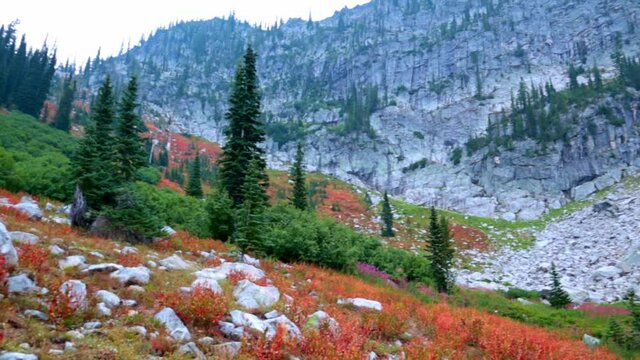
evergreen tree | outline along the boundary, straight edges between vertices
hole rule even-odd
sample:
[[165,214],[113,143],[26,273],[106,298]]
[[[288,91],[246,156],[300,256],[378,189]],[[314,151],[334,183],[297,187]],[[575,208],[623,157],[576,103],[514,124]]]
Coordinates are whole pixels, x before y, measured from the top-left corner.
[[263,239],[263,228],[265,224],[265,219],[264,212],[266,205],[264,198],[264,190],[261,184],[262,174],[258,160],[252,160],[247,170],[246,177],[242,190],[243,194],[243,203],[237,212],[236,221],[236,227],[234,235],[234,239],[243,252],[250,250],[259,250],[262,245]]
[[570,80],[569,87],[571,89],[576,89],[580,86],[579,85],[577,78],[578,74],[579,76],[578,70],[573,66],[575,65],[571,64],[568,71],[569,79]]
[[207,198],[206,207],[209,219],[209,234],[212,238],[217,239],[222,241],[226,241],[233,235],[235,227],[235,222],[233,206],[233,202],[229,196],[224,190],[217,189],[208,194]]
[[391,237],[395,236],[393,228],[393,215],[390,203],[387,192],[385,191],[383,199],[382,218],[383,223],[383,227],[380,234],[384,237]]
[[229,125],[225,130],[226,141],[220,161],[220,172],[222,185],[234,202],[236,207],[243,203],[243,188],[249,165],[253,160],[256,165],[262,187],[262,196],[266,203],[266,188],[268,184],[268,178],[265,171],[266,163],[263,156],[265,151],[258,145],[265,140],[265,133],[260,118],[260,96],[258,92],[258,80],[256,70],[256,55],[250,46],[246,50],[242,63],[237,68],[229,102],[231,106],[225,116],[229,121]]
[[595,89],[599,91],[602,90],[603,85],[601,73],[599,69],[595,64],[592,71],[594,76],[594,83]]
[[115,143],[115,149],[117,153],[117,160],[118,174],[124,182],[128,182],[133,180],[137,171],[146,164],[146,159],[144,139],[140,135],[144,128],[144,125],[136,112],[137,105],[137,81],[136,77],[132,77],[129,82],[120,102],[119,111],[119,120],[117,125]]
[[303,165],[304,158],[304,154],[302,144],[298,142],[296,155],[294,164],[290,172],[292,178],[294,183],[293,192],[293,197],[291,201],[292,205],[297,208],[301,210],[306,210],[308,206],[307,191],[305,180],[304,163]]
[[199,153],[196,153],[196,156],[193,161],[189,170],[189,174],[188,183],[186,191],[187,195],[199,198],[203,198],[203,192],[201,182],[201,167]]
[[625,340],[623,328],[617,320],[613,318],[610,318],[606,335],[607,339],[612,342],[619,345],[623,345]]
[[438,291],[448,293],[452,287],[452,274],[451,270],[453,262],[454,251],[451,242],[450,234],[448,228],[448,221],[443,216],[439,221],[436,210],[433,206],[431,209],[428,241],[429,249],[430,270]]
[[551,286],[552,288],[548,299],[551,305],[556,308],[563,308],[571,303],[571,299],[568,293],[563,289],[559,279],[559,275],[557,271],[554,263],[552,263],[551,269],[551,273],[552,281]]
[[75,177],[90,209],[99,210],[105,205],[113,203],[116,190],[120,184],[116,175],[114,141],[112,132],[114,117],[113,107],[114,107],[113,91],[109,77],[107,77],[99,90],[96,102],[92,112],[91,121],[82,140],[73,161],[73,168]]
[[58,104],[58,108],[56,114],[53,125],[56,128],[63,131],[68,132],[70,128],[70,117],[72,108],[72,104],[76,88],[76,84],[71,75],[65,79],[63,86],[63,92],[60,100]]
[[637,297],[635,291],[631,288],[626,294],[624,298],[627,302],[627,306],[631,314],[631,330],[627,337],[627,341],[628,345],[631,349],[640,349],[640,306],[637,302]]

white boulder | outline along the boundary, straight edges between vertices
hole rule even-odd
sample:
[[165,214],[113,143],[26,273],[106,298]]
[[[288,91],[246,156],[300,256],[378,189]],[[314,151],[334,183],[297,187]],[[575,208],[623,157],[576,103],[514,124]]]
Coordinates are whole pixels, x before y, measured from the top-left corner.
[[263,333],[267,330],[267,326],[264,321],[263,321],[256,316],[252,314],[240,311],[241,310],[234,310],[230,312],[232,323],[236,326],[241,326],[258,332]]
[[33,245],[39,242],[39,236],[30,233],[19,231],[11,231],[10,233],[9,231],[9,236],[13,242],[23,244],[28,244]]
[[187,270],[193,268],[194,264],[186,261],[179,256],[175,254],[171,256],[159,261],[160,264],[168,269],[173,270]]
[[70,301],[69,306],[74,309],[84,309],[88,306],[87,295],[87,287],[82,281],[78,280],[68,280],[61,285],[59,291],[63,295],[67,296]]
[[382,311],[382,305],[380,302],[372,300],[361,298],[349,298],[347,299],[342,299],[338,300],[338,304],[350,304],[358,308],[368,309],[373,310]]
[[58,264],[60,269],[65,269],[74,267],[78,267],[83,265],[86,263],[86,259],[84,256],[78,255],[72,255],[74,256],[69,256],[64,259],[59,260]]
[[165,308],[158,313],[153,317],[157,320],[162,324],[163,324],[172,338],[177,341],[187,341],[191,340],[191,335],[188,329],[176,314],[174,310],[170,308]]
[[234,289],[233,294],[238,304],[247,309],[255,310],[272,306],[280,299],[280,291],[275,286],[260,286],[255,284],[248,280],[243,280],[238,283]]
[[36,285],[36,283],[25,274],[21,274],[7,278],[7,289],[10,294],[24,294],[36,292],[40,289]]
[[16,250],[12,242],[9,234],[4,224],[0,221],[0,256],[3,256],[5,259],[5,264],[12,267],[17,266],[18,262],[18,255]]
[[109,308],[115,308],[121,305],[121,299],[115,294],[109,291],[104,290],[100,290],[96,292],[96,297]]
[[143,285],[147,284],[150,280],[151,271],[147,268],[143,266],[136,267],[125,267],[113,272],[110,276],[116,279],[123,285]]
[[258,280],[264,278],[265,276],[264,272],[254,266],[248,264],[240,263],[224,263],[214,268],[208,268],[198,271],[194,273],[198,278],[208,278],[216,280],[222,280],[227,278],[231,272],[240,272],[244,274],[247,278],[254,280]]

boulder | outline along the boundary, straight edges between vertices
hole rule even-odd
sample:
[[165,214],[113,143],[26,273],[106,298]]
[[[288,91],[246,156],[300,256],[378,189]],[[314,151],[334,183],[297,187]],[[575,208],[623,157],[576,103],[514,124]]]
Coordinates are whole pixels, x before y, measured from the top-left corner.
[[28,354],[13,352],[4,352],[0,353],[0,360],[38,360],[38,356],[32,354]]
[[370,300],[362,298],[349,298],[347,299],[342,299],[338,300],[338,304],[350,304],[358,308],[382,311],[382,305],[379,301]]
[[172,236],[178,233],[171,227],[169,226],[164,226],[160,231],[168,236]]
[[168,269],[173,270],[186,270],[191,269],[194,265],[191,263],[187,262],[178,255],[174,254],[174,255],[159,261],[160,264]]
[[218,281],[212,279],[204,278],[199,278],[201,279],[196,279],[191,285],[191,290],[192,290],[196,288],[201,288],[208,289],[217,294],[221,294],[223,291],[221,287],[218,282]]
[[630,250],[625,256],[621,263],[625,265],[627,267],[633,267],[640,266],[640,245],[639,247],[635,247]]
[[7,278],[7,289],[10,294],[25,294],[35,292],[37,292],[39,289],[34,281],[25,274],[21,274]]
[[98,273],[102,272],[107,273],[111,273],[124,268],[123,267],[123,266],[118,264],[112,263],[103,263],[101,264],[96,264],[90,265],[85,269],[82,271],[85,273]]
[[136,333],[143,337],[146,337],[147,333],[147,329],[143,326],[131,326],[126,329],[127,331],[132,333]]
[[18,255],[10,237],[9,233],[6,229],[5,225],[0,221],[0,256],[3,256],[5,259],[5,264],[8,266],[13,267],[17,266],[18,262]]
[[72,255],[74,256],[69,256],[64,259],[60,260],[59,260],[58,264],[60,269],[65,269],[74,267],[78,267],[84,265],[86,261],[86,257],[79,255]]
[[592,336],[588,335],[589,334],[584,334],[583,337],[583,343],[588,346],[588,347],[593,349],[594,348],[599,346],[601,342],[601,340]]
[[188,343],[183,345],[178,348],[177,353],[179,354],[188,355],[192,357],[193,358],[200,360],[206,360],[207,358],[204,354],[197,346],[194,342],[190,342]]
[[255,315],[238,310],[234,310],[230,312],[232,323],[236,326],[241,326],[258,332],[263,333],[267,330],[267,325]]
[[101,302],[96,305],[96,309],[99,315],[100,314],[102,316],[108,317],[112,315],[111,309],[105,304],[105,303]]
[[205,336],[206,337],[202,337],[197,340],[198,344],[205,346],[209,346],[214,344],[215,343],[215,339],[211,337]]
[[11,231],[10,233],[9,231],[9,236],[13,242],[23,244],[28,244],[33,245],[39,242],[39,236],[30,233],[18,231]]
[[256,310],[269,307],[275,304],[280,299],[280,292],[275,286],[260,286],[255,284],[248,280],[242,280],[235,286],[233,293],[237,303],[247,309]]
[[59,292],[69,298],[70,302],[69,306],[74,309],[86,309],[88,304],[87,297],[87,287],[82,281],[78,280],[68,280],[60,286]]
[[111,292],[104,290],[100,290],[95,293],[97,298],[109,308],[111,309],[120,306],[121,302],[121,299],[115,294]]
[[246,254],[243,254],[242,258],[242,262],[256,267],[260,267],[260,260],[254,258]]
[[242,263],[224,263],[214,268],[208,268],[198,271],[194,273],[198,278],[208,278],[216,280],[221,280],[226,279],[231,272],[241,272],[248,278],[253,280],[257,280],[266,276],[263,271],[251,265]]
[[624,272],[619,268],[615,266],[606,266],[598,268],[594,271],[593,275],[592,275],[594,279],[603,279],[601,278],[612,279],[617,277]]
[[230,358],[234,358],[238,356],[240,352],[242,346],[242,342],[228,342],[213,346],[212,349],[213,354],[217,357],[225,359]]
[[38,204],[31,198],[27,196],[23,196],[19,204],[12,206],[17,210],[27,215],[30,219],[39,220],[43,217],[43,213]]
[[279,326],[284,326],[286,329],[287,339],[296,340],[302,340],[302,334],[300,330],[294,322],[290,321],[286,316],[282,315],[281,316],[271,319],[264,321],[267,326],[266,337],[271,340],[276,334]]
[[574,200],[582,200],[584,199],[593,193],[597,191],[595,184],[592,182],[587,182],[575,187],[571,190],[571,195]]
[[227,337],[236,340],[242,340],[244,336],[244,330],[243,326],[237,327],[232,323],[220,321],[219,324],[219,328],[221,333],[225,335]]
[[191,339],[191,335],[188,329],[176,314],[174,310],[170,308],[165,308],[156,314],[155,314],[154,318],[164,325],[167,330],[169,334],[174,340],[179,341],[188,341]]
[[146,285],[150,279],[151,271],[147,268],[143,266],[139,266],[137,267],[125,267],[113,272],[110,276],[116,279],[123,285]]

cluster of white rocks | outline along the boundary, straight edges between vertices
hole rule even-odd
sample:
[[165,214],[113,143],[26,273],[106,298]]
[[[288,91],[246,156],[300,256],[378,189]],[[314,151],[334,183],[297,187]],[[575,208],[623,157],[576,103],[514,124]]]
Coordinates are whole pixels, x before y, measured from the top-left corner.
[[457,273],[457,282],[465,286],[495,289],[505,289],[510,286],[526,289],[541,290],[549,288],[551,263],[554,263],[561,277],[561,282],[576,303],[587,302],[609,302],[621,299],[630,288],[640,290],[640,189],[619,184],[603,198],[592,198],[593,204],[549,224],[543,230],[532,232],[536,239],[534,246],[524,250],[516,250],[509,248],[503,248],[494,253],[483,254],[475,252],[469,254],[476,260],[486,265],[482,271],[474,272],[462,270]]

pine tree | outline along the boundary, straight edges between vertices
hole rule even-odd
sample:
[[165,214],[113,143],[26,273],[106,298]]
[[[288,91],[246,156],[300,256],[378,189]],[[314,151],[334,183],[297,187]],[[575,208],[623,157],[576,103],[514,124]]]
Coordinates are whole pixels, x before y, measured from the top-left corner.
[[86,199],[89,208],[99,211],[104,205],[113,204],[116,190],[120,184],[116,175],[116,153],[114,149],[114,142],[112,133],[114,117],[113,107],[114,107],[113,91],[109,77],[107,77],[99,90],[98,95],[92,114],[90,123],[82,140],[73,161],[73,170],[81,191]]
[[383,223],[383,227],[380,234],[384,237],[391,237],[395,236],[393,228],[393,215],[388,196],[387,192],[385,191],[383,199],[382,218]]
[[225,130],[226,141],[220,161],[221,184],[233,200],[235,205],[239,206],[244,201],[243,188],[249,165],[253,161],[255,161],[262,186],[262,196],[266,202],[266,188],[268,184],[268,178],[265,171],[266,163],[263,156],[265,151],[258,146],[265,140],[265,133],[260,118],[260,96],[258,92],[258,80],[256,70],[256,55],[250,46],[246,50],[242,63],[237,68],[229,102],[231,106],[225,116],[229,121],[229,125]]
[[115,142],[115,149],[117,153],[117,160],[118,174],[125,183],[133,180],[137,171],[146,164],[146,159],[144,139],[140,135],[144,128],[144,125],[136,112],[137,105],[137,80],[134,75],[130,80],[120,102],[119,111],[119,122],[118,120]]
[[624,300],[626,300],[628,309],[631,313],[631,330],[627,337],[628,346],[633,349],[640,349],[640,306],[637,302],[637,298],[636,293],[632,288],[625,295]]
[[552,283],[551,286],[552,288],[548,299],[551,305],[556,308],[563,308],[571,303],[571,299],[568,293],[563,289],[559,279],[559,275],[557,271],[554,263],[552,263],[551,270]]
[[189,176],[186,194],[198,198],[203,198],[203,192],[201,182],[201,167],[199,153],[197,153],[193,161],[189,170]]
[[56,128],[63,131],[68,132],[70,128],[70,117],[72,108],[72,104],[76,88],[76,84],[71,75],[65,79],[63,86],[63,92],[60,100],[58,104],[58,108],[56,114],[53,125]]
[[292,205],[297,208],[301,210],[306,210],[308,206],[307,191],[305,180],[304,163],[303,165],[304,158],[304,154],[302,144],[298,142],[296,155],[294,164],[290,172],[292,178],[294,183],[293,192],[293,197],[291,201]]
[[430,270],[438,291],[441,292],[450,292],[452,285],[452,274],[451,270],[453,262],[454,251],[451,242],[450,234],[448,228],[448,221],[443,216],[439,221],[437,212],[433,206],[431,209],[428,241],[429,249]]
[[614,318],[610,318],[606,335],[607,339],[612,342],[619,345],[623,345],[625,339],[623,330],[619,322]]
[[242,188],[244,200],[236,215],[236,227],[234,235],[234,239],[243,252],[250,250],[259,250],[262,245],[263,237],[263,228],[265,224],[264,210],[266,206],[264,198],[264,190],[260,182],[262,178],[259,161],[252,160],[247,171],[246,178]]

